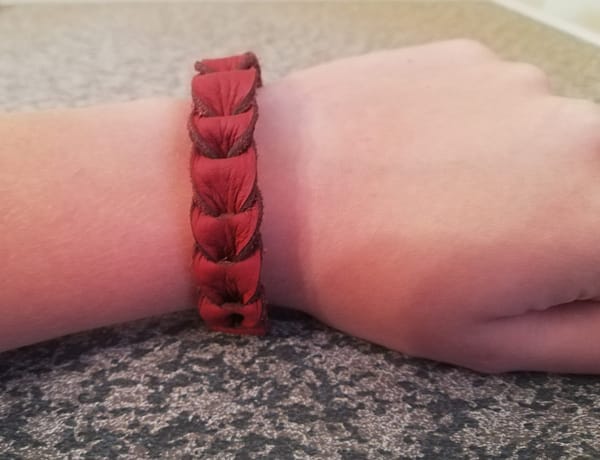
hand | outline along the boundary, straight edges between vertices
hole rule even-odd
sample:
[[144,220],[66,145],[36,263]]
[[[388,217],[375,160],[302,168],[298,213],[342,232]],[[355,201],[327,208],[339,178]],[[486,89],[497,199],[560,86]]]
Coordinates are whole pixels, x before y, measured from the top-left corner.
[[482,45],[468,40],[455,40],[342,59],[297,72],[259,90],[260,115],[255,136],[259,150],[259,184],[266,204],[262,229],[265,250],[263,276],[268,300],[303,310],[334,328],[408,354],[447,362],[485,372],[519,370],[600,373],[600,110],[594,103],[552,95],[545,74],[529,64],[505,62]]

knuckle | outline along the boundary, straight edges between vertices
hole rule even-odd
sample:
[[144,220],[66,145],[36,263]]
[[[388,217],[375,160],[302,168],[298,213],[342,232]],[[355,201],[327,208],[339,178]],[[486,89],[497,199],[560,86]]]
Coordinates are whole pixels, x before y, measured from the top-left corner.
[[488,56],[495,56],[494,52],[488,47],[479,41],[474,39],[468,38],[457,38],[448,41],[448,44],[454,48],[460,51],[471,55]]
[[600,152],[600,105],[597,104],[590,100],[574,99],[569,101],[572,108],[572,119],[578,121],[578,133],[581,143],[582,141],[587,150],[596,155]]
[[518,63],[511,63],[512,70],[511,74],[520,80],[529,83],[531,83],[545,87],[549,87],[549,78],[547,74],[541,69],[535,65],[527,63],[520,62]]
[[578,105],[583,115],[593,124],[597,127],[600,122],[600,105],[590,100],[579,99],[573,102]]

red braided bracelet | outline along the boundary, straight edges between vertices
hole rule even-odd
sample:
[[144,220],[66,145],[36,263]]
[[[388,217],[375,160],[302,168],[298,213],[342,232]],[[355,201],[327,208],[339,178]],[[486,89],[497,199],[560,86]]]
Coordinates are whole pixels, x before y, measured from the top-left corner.
[[210,330],[239,334],[265,335],[268,331],[269,324],[263,286],[260,281],[262,258],[262,240],[259,231],[263,209],[262,197],[257,185],[257,154],[253,136],[258,114],[256,99],[256,89],[261,86],[260,68],[255,54],[248,52],[243,54],[217,59],[206,59],[195,63],[196,74],[192,80],[192,110],[188,123],[189,134],[193,144],[190,165],[193,194],[190,217],[195,246],[192,264],[200,295],[198,306],[200,315]]

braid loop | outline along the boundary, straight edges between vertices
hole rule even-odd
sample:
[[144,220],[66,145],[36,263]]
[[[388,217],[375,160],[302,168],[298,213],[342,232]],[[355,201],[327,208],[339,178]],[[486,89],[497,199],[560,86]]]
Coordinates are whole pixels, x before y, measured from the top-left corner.
[[195,244],[192,266],[200,295],[198,306],[200,315],[210,330],[239,334],[263,335],[268,332],[269,324],[263,286],[260,280],[262,261],[262,240],[259,230],[262,219],[263,207],[262,197],[257,185],[257,154],[253,136],[258,114],[255,90],[262,85],[260,67],[255,54],[249,52],[220,59],[206,59],[195,63],[196,74],[192,80],[192,110],[187,124],[192,145],[190,172],[193,190],[190,218]]

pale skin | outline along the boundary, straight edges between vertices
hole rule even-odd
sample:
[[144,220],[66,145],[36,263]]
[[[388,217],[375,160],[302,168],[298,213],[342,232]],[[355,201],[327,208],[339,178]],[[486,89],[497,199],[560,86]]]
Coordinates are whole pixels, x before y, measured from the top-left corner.
[[[260,115],[255,134],[258,151],[258,181],[265,205],[262,232],[265,250],[262,277],[269,303],[301,310],[337,329],[388,348],[489,373],[520,370],[600,374],[600,109],[594,103],[554,96],[543,73],[528,64],[505,62],[477,42],[456,40],[343,59],[293,73],[258,90]],[[192,240],[188,214],[191,197],[188,163],[190,148],[185,125],[190,103],[185,100],[155,99],[86,108],[3,115],[0,119],[0,327],[0,351],[96,327],[196,306],[196,291],[190,271]]]

